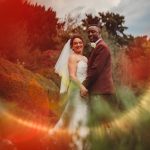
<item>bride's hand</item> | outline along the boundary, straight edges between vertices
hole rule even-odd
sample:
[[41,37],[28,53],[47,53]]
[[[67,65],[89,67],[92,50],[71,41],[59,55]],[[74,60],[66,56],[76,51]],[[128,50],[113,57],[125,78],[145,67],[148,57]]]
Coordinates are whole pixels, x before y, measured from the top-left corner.
[[80,87],[80,95],[83,97],[87,96],[88,92],[88,91],[82,84]]

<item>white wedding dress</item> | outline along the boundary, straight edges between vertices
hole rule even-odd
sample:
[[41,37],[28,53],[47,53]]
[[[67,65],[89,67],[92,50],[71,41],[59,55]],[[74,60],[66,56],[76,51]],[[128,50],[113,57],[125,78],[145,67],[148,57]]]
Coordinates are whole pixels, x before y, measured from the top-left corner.
[[[67,96],[67,103],[63,112],[60,119],[59,120],[56,124],[54,128],[56,129],[59,128],[67,128],[70,133],[72,133],[76,132],[77,129],[82,126],[85,126],[87,122],[88,109],[87,104],[87,99],[80,96],[80,90],[78,86],[72,80],[69,85]],[[80,60],[77,65],[77,70],[76,75],[79,81],[82,82],[85,80],[87,73],[87,64],[86,60]]]

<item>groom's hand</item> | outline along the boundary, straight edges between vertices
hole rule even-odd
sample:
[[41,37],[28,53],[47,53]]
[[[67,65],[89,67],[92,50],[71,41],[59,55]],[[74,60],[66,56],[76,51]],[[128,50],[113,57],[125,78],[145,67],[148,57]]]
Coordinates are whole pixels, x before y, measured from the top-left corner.
[[82,85],[80,88],[80,93],[81,97],[86,97],[88,94],[88,90]]

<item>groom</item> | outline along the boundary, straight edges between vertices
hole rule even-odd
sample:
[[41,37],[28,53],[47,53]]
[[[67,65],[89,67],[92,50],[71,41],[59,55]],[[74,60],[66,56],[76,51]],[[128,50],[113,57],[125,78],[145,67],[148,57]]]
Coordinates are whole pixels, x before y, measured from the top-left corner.
[[[101,31],[99,27],[95,25],[90,25],[92,26],[89,26],[87,31],[89,40],[90,40],[92,48],[88,60],[88,64],[87,77],[85,81],[83,82],[84,86],[88,89],[90,100],[90,105],[89,103],[90,111],[90,115],[92,119],[92,123],[98,123],[105,122],[109,121],[112,117],[112,108],[116,107],[117,103],[116,105],[114,86],[112,76],[112,66],[110,50],[106,44],[101,37]],[[86,96],[87,92],[80,92],[83,94],[80,96]]]

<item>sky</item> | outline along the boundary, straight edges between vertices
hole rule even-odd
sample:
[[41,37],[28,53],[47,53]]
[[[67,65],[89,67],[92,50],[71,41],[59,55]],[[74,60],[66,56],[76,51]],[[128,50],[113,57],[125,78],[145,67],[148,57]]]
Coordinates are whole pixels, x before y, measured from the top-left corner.
[[84,16],[85,13],[88,13],[97,14],[97,12],[104,12],[108,11],[118,13],[125,16],[125,26],[129,27],[128,28],[127,33],[131,34],[135,36],[142,35],[149,35],[150,37],[150,0],[30,0],[34,3],[38,3],[37,4],[43,5],[47,8],[51,7],[52,8],[57,12],[57,16],[60,18],[65,18],[69,13],[73,16],[77,15]]

